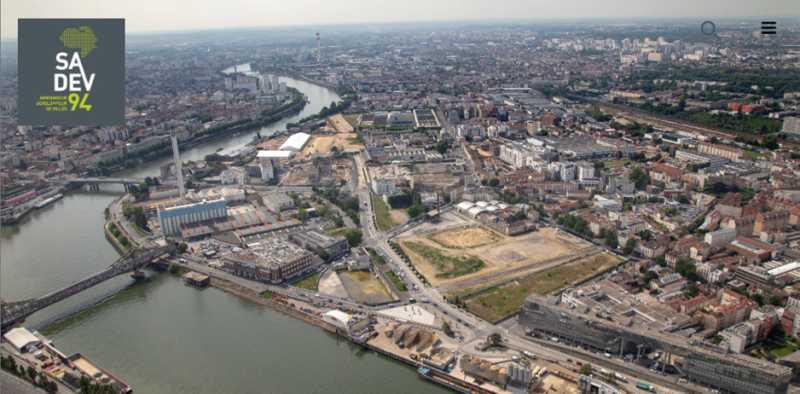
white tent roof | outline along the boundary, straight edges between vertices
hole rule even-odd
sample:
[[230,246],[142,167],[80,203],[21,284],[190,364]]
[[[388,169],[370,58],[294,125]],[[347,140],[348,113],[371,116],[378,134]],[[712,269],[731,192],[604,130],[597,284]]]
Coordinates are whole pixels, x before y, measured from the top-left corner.
[[299,132],[289,137],[283,145],[278,150],[287,150],[300,151],[305,145],[309,140],[311,136],[307,133]]
[[4,336],[8,342],[12,344],[16,348],[21,350],[28,346],[36,344],[40,342],[39,339],[32,334],[25,328],[16,328],[4,335]]

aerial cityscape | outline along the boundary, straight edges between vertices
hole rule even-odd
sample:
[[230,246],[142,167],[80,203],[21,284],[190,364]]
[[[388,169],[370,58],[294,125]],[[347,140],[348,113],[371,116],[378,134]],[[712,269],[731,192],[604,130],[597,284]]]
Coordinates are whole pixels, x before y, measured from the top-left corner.
[[764,19],[746,14],[670,17],[562,20],[409,20],[240,27],[177,24],[173,30],[126,20],[124,125],[42,126],[21,124],[18,40],[4,26],[0,58],[0,301],[2,305],[2,390],[11,393],[242,393],[246,392],[425,393],[800,393],[800,9],[782,2]]

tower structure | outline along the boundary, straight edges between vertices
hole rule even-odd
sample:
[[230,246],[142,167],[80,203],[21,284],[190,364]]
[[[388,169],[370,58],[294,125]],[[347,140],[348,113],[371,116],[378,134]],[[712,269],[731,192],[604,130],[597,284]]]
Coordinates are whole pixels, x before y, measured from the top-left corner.
[[321,51],[320,40],[320,36],[319,32],[316,33],[317,49],[317,61],[319,62],[321,59]]
[[172,133],[171,138],[173,153],[177,175],[177,179],[179,188],[179,192],[181,201],[185,201],[185,195],[184,184],[182,174],[182,170],[178,147],[178,142],[175,133]]

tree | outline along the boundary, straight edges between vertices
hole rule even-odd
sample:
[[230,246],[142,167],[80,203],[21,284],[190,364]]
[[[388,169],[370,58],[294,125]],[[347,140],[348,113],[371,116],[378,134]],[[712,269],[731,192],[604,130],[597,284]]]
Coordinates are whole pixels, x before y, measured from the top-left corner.
[[677,109],[679,111],[684,111],[684,110],[686,103],[685,99],[681,99],[678,104]]
[[642,279],[645,283],[649,283],[652,279],[656,279],[659,277],[657,273],[655,271],[649,270],[645,272]]
[[482,185],[486,186],[488,184],[488,180],[486,179],[482,179],[481,182]]
[[185,183],[185,189],[189,190],[190,189],[194,189],[195,185],[193,184],[191,180],[187,180]]
[[418,205],[413,205],[407,209],[407,213],[410,218],[415,218],[419,216],[422,212],[422,208]]
[[500,182],[501,181],[497,178],[491,178],[489,181],[489,186],[491,187],[495,187],[499,186]]
[[306,221],[308,217],[308,213],[307,210],[301,208],[298,213],[299,218],[303,221]]
[[697,295],[698,293],[698,289],[696,285],[692,283],[689,283],[686,288],[686,294],[691,297],[693,297]]
[[775,150],[780,148],[780,146],[778,142],[778,137],[775,135],[766,135],[762,137],[762,141],[761,145],[765,148],[772,150]]
[[363,232],[359,229],[353,228],[346,231],[345,236],[347,240],[350,247],[354,247],[358,245],[362,242],[363,236]]
[[36,379],[37,374],[35,370],[32,366],[28,366],[26,370],[27,375],[31,381],[35,382],[35,377]]
[[359,200],[358,196],[353,196],[349,197],[344,200],[343,203],[346,207],[355,211],[359,210]]
[[133,209],[134,223],[140,230],[148,230],[148,223],[147,218],[143,211],[142,207],[137,207]]
[[318,255],[323,261],[327,261],[330,257],[329,253],[324,250],[322,250]]
[[132,168],[136,165],[135,164],[134,160],[130,159],[126,160],[125,159],[124,166],[127,168]]
[[655,263],[661,267],[665,267],[666,266],[666,262],[664,256],[659,256],[655,258]]
[[583,375],[592,375],[592,371],[593,372],[591,364],[587,363],[583,365],[582,365],[579,371]]
[[447,150],[447,144],[443,141],[439,141],[435,146],[436,151],[440,153],[441,154],[445,154]]
[[453,332],[449,323],[450,322],[445,321],[442,325],[442,328],[445,334],[450,337],[454,337],[454,332]]
[[518,220],[522,220],[526,218],[527,216],[525,212],[523,211],[519,211],[515,213],[515,219]]
[[675,272],[680,274],[689,281],[694,282],[697,278],[696,267],[694,262],[683,258],[679,258],[676,262],[675,267]]
[[604,241],[604,245],[611,249],[616,249],[618,246],[618,240],[612,236],[610,237],[606,237]]
[[639,167],[635,167],[629,174],[629,180],[634,183],[637,188],[641,188],[650,181],[650,176],[643,170]]
[[495,332],[495,333],[490,334],[488,338],[488,341],[492,347],[496,347],[499,346],[502,342],[502,335],[499,333]]
[[623,248],[623,254],[628,255],[632,254],[635,248],[636,244],[636,239],[634,238],[629,238]]
[[127,247],[129,244],[129,240],[124,235],[120,235],[117,239],[123,247]]
[[598,236],[605,239],[606,237],[606,229],[603,227],[601,227],[599,231]]
[[170,263],[168,267],[168,272],[174,274],[178,272],[180,268],[178,264],[174,263]]
[[776,306],[780,306],[782,302],[782,301],[781,297],[775,295],[771,295],[768,300],[768,303],[771,305]]
[[681,203],[682,204],[689,204],[690,202],[687,196],[683,194],[682,194],[677,197],[677,202]]
[[181,242],[176,247],[176,249],[180,255],[184,253],[188,250],[188,246],[185,242]]

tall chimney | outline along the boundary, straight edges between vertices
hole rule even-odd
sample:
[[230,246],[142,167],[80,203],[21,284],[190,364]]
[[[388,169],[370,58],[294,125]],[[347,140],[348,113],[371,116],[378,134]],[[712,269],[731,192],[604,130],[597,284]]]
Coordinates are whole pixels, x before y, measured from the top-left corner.
[[177,175],[178,184],[179,188],[179,192],[181,201],[185,201],[185,194],[181,163],[179,155],[178,144],[177,137],[173,131],[171,138],[173,153]]
[[317,49],[317,61],[319,62],[321,59],[321,51],[320,40],[320,36],[319,32],[316,33]]

